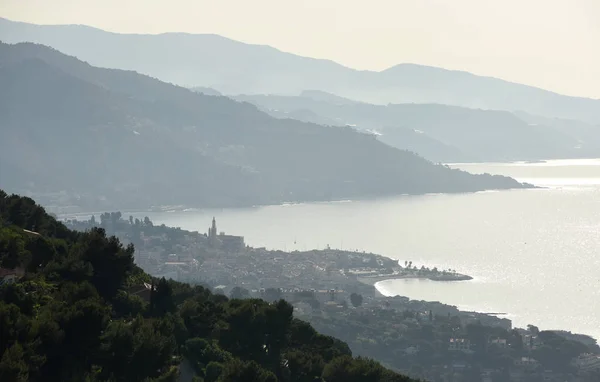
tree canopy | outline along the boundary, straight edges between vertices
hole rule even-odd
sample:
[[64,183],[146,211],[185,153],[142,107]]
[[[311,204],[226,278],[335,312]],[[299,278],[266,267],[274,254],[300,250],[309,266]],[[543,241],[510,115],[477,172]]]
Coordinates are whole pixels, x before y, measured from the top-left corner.
[[[97,228],[82,232],[70,231],[31,199],[7,194],[0,190],[0,262],[4,269],[23,269],[22,276],[16,283],[3,283],[0,288],[0,381],[176,381],[185,362],[191,366],[198,381],[336,381],[344,379],[360,381],[409,381],[409,379],[387,370],[374,361],[353,358],[347,345],[337,339],[319,334],[307,323],[294,318],[292,306],[281,298],[270,303],[256,299],[233,299],[213,294],[205,288],[162,279],[153,279],[133,263],[134,246],[124,246],[114,237],[108,237],[103,229]],[[149,298],[144,299],[132,291],[149,287]],[[241,289],[233,297],[245,297]]]

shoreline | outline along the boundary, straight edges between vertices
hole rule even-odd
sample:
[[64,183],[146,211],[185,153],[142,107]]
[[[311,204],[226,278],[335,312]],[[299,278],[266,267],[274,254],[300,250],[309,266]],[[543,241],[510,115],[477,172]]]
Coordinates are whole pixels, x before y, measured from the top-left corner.
[[[349,275],[348,286],[353,284],[358,292],[362,291],[380,300],[399,298],[404,298],[420,304],[427,310],[441,310],[455,312],[452,314],[487,316],[486,320],[493,318],[498,319],[497,315],[488,313],[486,308],[480,309],[476,306],[458,306],[438,300],[438,296],[433,295],[429,297],[427,301],[412,298],[403,293],[388,295],[381,293],[377,285],[380,281],[391,280],[413,280],[450,281],[468,281],[474,278],[470,276],[458,273],[450,272],[451,275],[456,275],[456,277],[434,277],[425,270],[421,275],[411,273],[418,273],[418,269],[410,270],[411,274],[403,274],[398,268],[404,269],[399,263],[398,259],[378,254],[361,252],[357,250],[353,251],[338,249],[322,249],[287,251],[280,249],[253,248],[257,251],[263,251],[267,255],[279,252],[286,252],[290,255],[306,253],[330,255],[340,259],[369,255],[379,260],[380,265],[371,269],[359,269],[366,266],[362,263],[354,265],[357,274]],[[522,315],[515,326],[521,327],[525,324],[523,319],[528,317]],[[562,326],[580,333],[589,333],[589,330],[579,330],[566,325]],[[513,314],[510,310],[506,310],[507,314],[500,316],[514,321],[509,317]],[[544,326],[543,321],[535,320],[534,324]],[[595,331],[596,336],[587,334],[594,339],[600,338]],[[338,269],[342,270],[347,267],[342,264]],[[327,277],[320,281],[330,282]],[[390,271],[383,273],[385,267]],[[397,272],[390,272],[393,268]],[[378,272],[375,268],[379,268]]]
[[[488,326],[510,326],[513,319],[497,317],[500,315],[487,313],[473,306],[461,308],[455,305],[433,300],[434,296],[427,301],[416,299],[400,294],[389,296],[382,293],[377,286],[378,282],[397,279],[402,280],[461,281],[474,280],[471,276],[452,271],[412,267],[412,262],[404,262],[404,267],[400,265],[399,260],[379,254],[328,248],[299,251],[270,250],[246,246],[243,252],[256,261],[265,263],[259,270],[264,273],[273,263],[273,258],[277,258],[281,261],[287,261],[292,265],[300,263],[307,272],[300,272],[292,278],[278,279],[279,275],[273,274],[270,287],[296,288],[300,285],[309,285],[305,288],[329,290],[333,288],[362,294],[368,299],[373,299],[376,304],[384,303],[403,307],[407,306],[420,311],[432,311],[444,315],[449,313],[470,320],[476,319]],[[227,260],[222,268],[235,267],[239,253],[220,253],[216,259]],[[182,230],[161,225],[151,225],[166,235],[175,230],[178,238],[182,231],[197,235],[203,235],[195,231]],[[121,232],[107,233],[127,236],[129,221],[122,219]],[[195,241],[184,241],[183,246],[197,254]],[[79,223],[71,223],[71,228],[85,231],[87,225]],[[301,261],[302,255],[310,260],[310,266],[306,268],[306,261]],[[189,280],[182,279],[178,281],[193,283],[199,279],[194,278]],[[249,285],[248,288],[259,289],[265,285],[257,286]],[[510,311],[502,316],[511,316]],[[150,242],[150,246],[161,245]],[[226,273],[228,278],[231,274],[231,270]],[[228,283],[219,281],[219,285]],[[587,333],[582,329],[579,333]],[[587,335],[593,339],[598,337]],[[138,254],[141,248],[136,248]]]
[[277,203],[253,204],[243,204],[196,206],[188,204],[176,205],[154,205],[129,209],[116,206],[96,207],[82,207],[78,205],[47,204],[45,208],[50,213],[54,214],[59,220],[83,218],[86,218],[92,215],[99,215],[105,212],[121,211],[124,215],[149,213],[153,214],[158,213],[171,213],[192,212],[253,209],[259,208],[289,206],[311,204],[348,203],[381,200],[387,200],[402,197],[416,197],[442,195],[464,195],[519,190],[532,190],[546,188],[512,178],[520,185],[518,187],[494,188],[475,190],[448,191],[417,193],[397,193],[378,195],[365,195],[349,199],[345,198],[309,200],[305,200],[285,201]]
[[407,279],[426,280],[442,282],[469,281],[474,279],[471,276],[457,273],[453,275],[441,275],[437,277],[432,275],[387,275],[365,276],[357,276],[358,281],[364,284],[375,286],[380,282],[390,280],[403,280]]
[[[465,308],[438,300],[421,300],[412,298],[402,294],[387,295],[382,292],[377,284],[384,281],[403,280],[420,280],[441,281],[439,280],[432,280],[425,276],[409,275],[390,277],[392,275],[380,275],[371,277],[357,277],[355,280],[362,284],[373,288],[378,298],[385,299],[394,299],[398,298],[405,299],[409,301],[417,301],[426,305],[437,306],[442,306],[455,309],[460,315],[473,315],[481,318],[486,317],[490,319],[503,320],[509,320],[513,329],[523,329],[524,325],[515,324],[513,319],[508,317],[513,315],[509,312],[487,312],[473,307],[469,308]],[[566,329],[544,329],[555,332],[562,332],[577,336],[589,338],[595,341],[600,345],[600,337],[582,332],[574,331]],[[473,280],[473,276],[461,275],[470,278],[463,280],[445,280],[446,282],[453,281],[466,281]]]

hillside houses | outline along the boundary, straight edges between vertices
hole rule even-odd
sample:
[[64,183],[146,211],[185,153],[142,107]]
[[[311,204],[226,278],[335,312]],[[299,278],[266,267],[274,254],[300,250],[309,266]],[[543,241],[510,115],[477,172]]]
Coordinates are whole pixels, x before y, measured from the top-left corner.
[[19,280],[24,274],[25,273],[23,269],[19,268],[13,269],[4,268],[0,268],[0,285],[6,284],[13,283]]

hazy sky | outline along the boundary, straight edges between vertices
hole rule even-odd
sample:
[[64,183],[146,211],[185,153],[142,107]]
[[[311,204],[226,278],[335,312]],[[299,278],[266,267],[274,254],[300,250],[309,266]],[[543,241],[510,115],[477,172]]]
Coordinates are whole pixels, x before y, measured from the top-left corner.
[[293,0],[4,0],[0,0],[0,16],[15,20],[44,24],[84,24],[115,32],[156,33],[171,31],[220,34],[240,41],[270,45],[285,51],[307,56],[331,59],[353,68],[379,70],[404,62],[410,62],[464,70],[537,86],[567,94],[600,98],[600,0]]

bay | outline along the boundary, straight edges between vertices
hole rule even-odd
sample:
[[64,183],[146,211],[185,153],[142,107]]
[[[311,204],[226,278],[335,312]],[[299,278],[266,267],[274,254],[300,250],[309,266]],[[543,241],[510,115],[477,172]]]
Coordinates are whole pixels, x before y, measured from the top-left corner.
[[560,329],[589,334],[600,339],[600,159],[550,161],[539,163],[495,163],[450,165],[475,173],[504,174],[545,188],[446,195],[400,196],[386,199],[282,205],[240,209],[171,211],[139,214],[134,216],[148,215],[155,223],[205,232],[214,216],[221,231],[245,236],[247,243],[253,246],[292,251],[327,247],[373,252],[395,259],[442,268],[451,268],[474,277],[473,281],[448,283],[416,280],[387,280],[377,284],[378,289],[385,295],[401,295],[420,300],[439,301],[457,306],[462,309],[489,312],[504,312],[518,326],[534,324],[546,329]]

